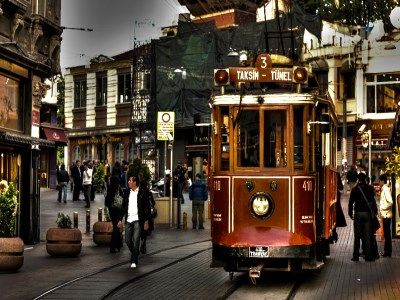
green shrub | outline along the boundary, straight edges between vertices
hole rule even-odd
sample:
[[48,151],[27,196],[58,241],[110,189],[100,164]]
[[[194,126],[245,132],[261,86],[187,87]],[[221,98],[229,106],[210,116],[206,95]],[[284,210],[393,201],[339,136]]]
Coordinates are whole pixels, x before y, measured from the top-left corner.
[[104,163],[102,163],[97,166],[95,171],[93,175],[92,184],[92,188],[94,188],[96,192],[102,192],[102,191],[104,184],[105,175],[106,171]]
[[11,181],[8,185],[8,181],[2,180],[0,182],[0,237],[11,237],[15,235],[16,216],[17,212],[18,204],[18,191]]
[[58,217],[57,218],[56,223],[59,228],[72,228],[72,222],[70,217],[69,216],[62,213],[58,213]]
[[128,179],[133,176],[135,176],[139,181],[143,181],[144,180],[150,184],[151,176],[150,170],[147,164],[142,163],[141,159],[137,158],[135,158],[132,163],[128,166],[127,177]]

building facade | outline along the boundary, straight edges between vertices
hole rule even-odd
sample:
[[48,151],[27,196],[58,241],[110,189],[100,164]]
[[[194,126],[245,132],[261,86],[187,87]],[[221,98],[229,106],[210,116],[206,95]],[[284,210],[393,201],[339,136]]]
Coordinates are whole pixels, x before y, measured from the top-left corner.
[[54,148],[55,142],[40,138],[40,132],[42,99],[47,89],[45,79],[61,71],[59,60],[61,35],[60,18],[61,0],[42,1],[10,0],[0,3],[0,133],[0,174],[1,178],[15,183],[19,191],[19,208],[17,218],[17,235],[21,237],[25,243],[34,243],[40,241],[40,160],[41,152]]
[[[139,157],[150,165],[150,168],[154,170],[154,132],[148,124],[150,99],[150,69],[143,67],[143,58],[140,54],[149,45],[138,47],[135,65],[136,71],[132,73],[133,63],[133,50],[110,58],[103,55],[91,60],[90,65],[67,68],[65,75],[65,126],[68,131],[68,161],[71,163],[77,160],[84,161],[99,160],[103,162],[107,160],[110,165],[123,160],[132,161],[135,157]],[[136,75],[132,82],[132,74]]]

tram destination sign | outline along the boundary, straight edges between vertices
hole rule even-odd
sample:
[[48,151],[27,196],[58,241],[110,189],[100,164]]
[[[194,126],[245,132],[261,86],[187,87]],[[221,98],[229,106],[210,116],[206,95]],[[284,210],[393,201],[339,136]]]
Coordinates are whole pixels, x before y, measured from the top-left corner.
[[238,82],[270,82],[289,83],[293,82],[293,68],[266,68],[262,69],[249,67],[243,68],[245,67],[234,67],[229,69],[229,76],[231,81]]

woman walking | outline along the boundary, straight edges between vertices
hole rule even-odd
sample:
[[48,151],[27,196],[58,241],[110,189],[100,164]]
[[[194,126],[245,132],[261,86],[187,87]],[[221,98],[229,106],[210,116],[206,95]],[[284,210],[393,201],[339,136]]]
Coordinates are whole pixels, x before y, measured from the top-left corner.
[[105,200],[105,204],[109,211],[110,218],[112,222],[113,228],[110,247],[110,252],[113,253],[119,252],[122,245],[122,235],[120,229],[117,225],[119,221],[123,219],[124,212],[122,208],[123,195],[123,191],[120,185],[120,178],[116,176],[112,176],[110,180],[110,185]]

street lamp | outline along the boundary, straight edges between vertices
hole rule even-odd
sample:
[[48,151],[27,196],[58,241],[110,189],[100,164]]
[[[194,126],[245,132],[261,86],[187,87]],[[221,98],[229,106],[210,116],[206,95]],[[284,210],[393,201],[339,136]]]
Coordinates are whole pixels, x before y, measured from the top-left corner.
[[371,154],[372,136],[371,138],[372,132],[371,134],[371,129],[366,130],[366,124],[362,124],[358,131],[358,133],[361,135],[362,145],[365,148],[369,147],[368,148],[368,175],[370,182],[371,180]]

